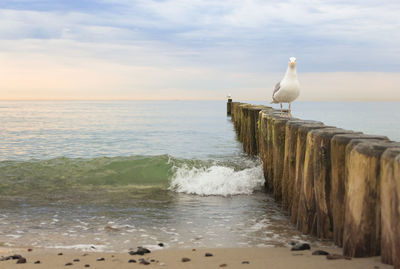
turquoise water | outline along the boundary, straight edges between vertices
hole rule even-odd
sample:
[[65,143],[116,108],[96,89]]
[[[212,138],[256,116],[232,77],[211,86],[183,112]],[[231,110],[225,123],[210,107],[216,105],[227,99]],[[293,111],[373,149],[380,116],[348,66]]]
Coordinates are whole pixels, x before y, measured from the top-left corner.
[[[240,143],[236,139],[231,121],[226,116],[226,103],[222,101],[174,101],[58,102],[0,102],[0,243],[12,246],[60,247],[103,250],[108,251],[123,251],[142,244],[154,248],[161,241],[168,247],[206,247],[275,246],[285,244],[288,240],[309,239],[297,232],[270,197],[263,192],[262,187],[264,181],[260,162],[243,154]],[[387,135],[393,139],[400,140],[398,125],[400,115],[395,109],[400,103],[302,103],[295,103],[293,116],[323,121],[341,127]]]

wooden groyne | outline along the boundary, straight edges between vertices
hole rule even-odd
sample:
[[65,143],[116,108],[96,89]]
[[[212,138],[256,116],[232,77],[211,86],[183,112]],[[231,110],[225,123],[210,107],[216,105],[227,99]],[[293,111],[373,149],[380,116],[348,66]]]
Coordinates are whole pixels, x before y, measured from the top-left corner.
[[325,125],[321,122],[286,117],[278,111],[266,106],[257,106],[231,101],[227,103],[228,112],[231,116],[238,138],[242,142],[244,151],[250,155],[257,156],[262,160],[266,190],[271,193],[276,200],[282,202],[282,207],[290,216],[291,220],[301,232],[323,239],[331,239],[337,245],[343,248],[343,255],[354,257],[365,257],[381,255],[383,263],[393,264],[395,268],[400,268],[400,143],[391,141],[386,136],[376,136]]

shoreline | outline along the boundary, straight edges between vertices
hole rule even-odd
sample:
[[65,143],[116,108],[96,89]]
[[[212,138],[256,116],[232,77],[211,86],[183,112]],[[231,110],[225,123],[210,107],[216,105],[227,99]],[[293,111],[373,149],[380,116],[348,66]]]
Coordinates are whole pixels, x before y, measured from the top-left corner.
[[[18,254],[26,258],[26,263],[22,264],[17,264],[17,260],[0,261],[0,268],[8,269],[19,268],[63,268],[67,267],[90,268],[140,268],[144,266],[148,268],[242,268],[250,269],[263,268],[294,268],[298,269],[327,268],[339,268],[343,269],[352,268],[380,268],[380,269],[391,268],[394,266],[382,264],[379,256],[367,258],[338,259],[330,260],[325,256],[319,255],[311,255],[314,250],[323,250],[333,254],[341,255],[342,249],[333,247],[316,247],[311,244],[311,250],[295,251],[291,251],[290,248],[283,247],[259,248],[255,247],[247,248],[209,248],[187,249],[172,249],[156,250],[142,256],[119,252],[114,253],[110,252],[90,252],[66,249],[50,249],[14,248],[0,247],[0,257],[6,257],[12,255]],[[149,263],[148,265],[140,264],[140,259],[145,259]],[[205,253],[210,253],[213,255],[206,258]],[[187,258],[190,260],[183,263],[182,258]],[[134,259],[136,263],[127,261]],[[38,260],[40,263],[35,264]]]

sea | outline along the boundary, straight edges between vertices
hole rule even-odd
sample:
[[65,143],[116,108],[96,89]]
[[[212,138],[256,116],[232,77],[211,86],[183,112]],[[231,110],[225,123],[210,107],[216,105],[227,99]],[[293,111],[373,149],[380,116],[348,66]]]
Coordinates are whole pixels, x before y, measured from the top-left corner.
[[[263,189],[264,180],[261,161],[257,158],[246,155],[237,139],[231,120],[226,116],[226,101],[0,101],[0,246],[23,246],[53,248],[78,249],[90,251],[125,251],[141,245],[156,250],[162,242],[165,248],[238,247],[265,247],[284,246],[293,241],[316,241],[297,232],[282,208]],[[327,124],[372,134],[386,135],[393,140],[400,141],[400,102],[297,102],[292,105],[294,117],[322,121]],[[265,102],[247,101],[256,104],[268,104]]]

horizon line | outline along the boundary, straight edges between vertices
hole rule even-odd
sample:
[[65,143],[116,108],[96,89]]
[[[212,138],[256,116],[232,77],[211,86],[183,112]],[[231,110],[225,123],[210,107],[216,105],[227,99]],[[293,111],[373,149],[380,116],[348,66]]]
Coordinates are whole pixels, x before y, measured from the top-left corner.
[[[27,102],[31,101],[38,102],[52,102],[61,101],[59,102],[66,101],[77,101],[75,102],[84,101],[92,102],[107,101],[223,101],[228,99],[193,99],[187,98],[189,99],[0,99],[0,102]],[[400,102],[400,99],[342,99],[344,100],[337,99],[332,100],[298,100],[294,102]],[[239,99],[239,101],[233,99],[233,102],[239,102],[254,101],[261,102],[259,101],[266,102],[270,103],[270,100],[245,99]]]

